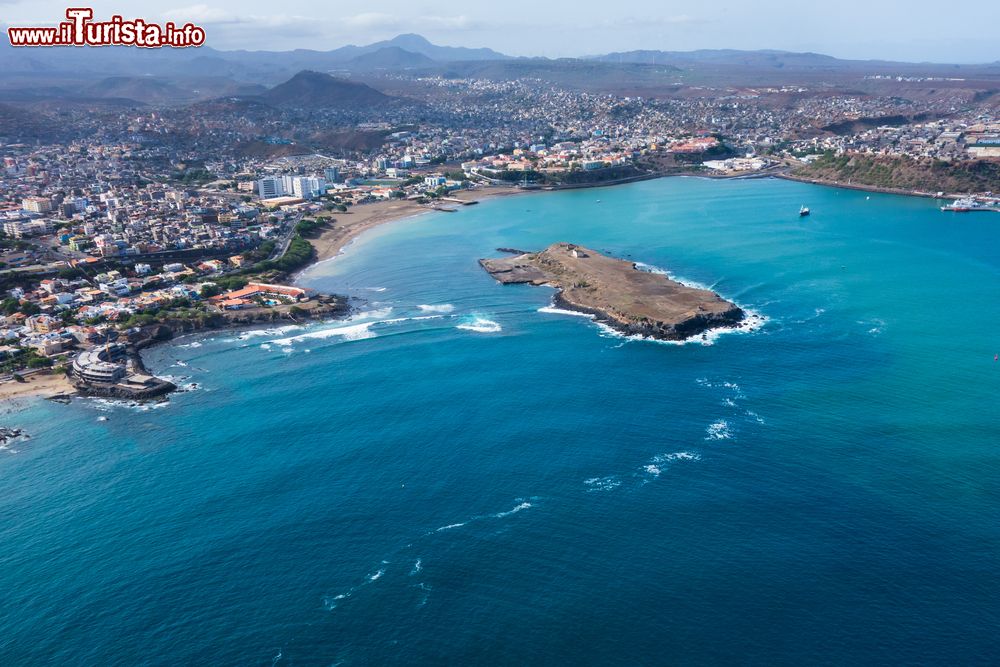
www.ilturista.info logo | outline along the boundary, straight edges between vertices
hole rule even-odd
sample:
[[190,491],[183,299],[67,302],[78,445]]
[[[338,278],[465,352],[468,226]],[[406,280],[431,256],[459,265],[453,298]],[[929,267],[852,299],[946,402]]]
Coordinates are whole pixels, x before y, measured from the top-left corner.
[[147,48],[174,47],[200,47],[205,41],[205,29],[190,23],[180,26],[172,22],[161,25],[140,19],[125,20],[122,16],[114,15],[106,22],[92,22],[93,8],[67,8],[66,20],[53,27],[9,27],[7,31],[11,45],[16,47],[41,46],[133,46]]

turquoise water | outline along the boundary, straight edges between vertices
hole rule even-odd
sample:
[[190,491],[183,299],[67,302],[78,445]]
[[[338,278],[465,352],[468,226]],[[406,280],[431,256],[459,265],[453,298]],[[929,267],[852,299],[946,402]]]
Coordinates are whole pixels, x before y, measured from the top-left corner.
[[[607,189],[525,195],[387,225],[361,238],[341,257],[307,271],[303,283],[359,298],[355,319],[294,330],[209,334],[155,349],[148,356],[151,368],[197,386],[153,410],[78,399],[69,406],[28,401],[3,417],[33,434],[0,455],[0,664],[16,664],[755,664],[992,663],[1000,651],[1000,419],[998,411],[1000,332],[1000,215],[943,215],[934,202],[772,181],[666,179]],[[556,241],[572,241],[651,265],[712,288],[769,319],[760,330],[682,346],[619,339],[584,318],[548,312],[550,289],[496,285],[475,263],[498,246],[537,248]]]

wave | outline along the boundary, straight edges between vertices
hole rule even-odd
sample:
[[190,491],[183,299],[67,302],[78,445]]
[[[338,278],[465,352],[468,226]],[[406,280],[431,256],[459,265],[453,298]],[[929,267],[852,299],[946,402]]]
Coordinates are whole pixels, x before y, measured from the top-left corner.
[[272,340],[271,343],[286,347],[300,341],[320,339],[326,339],[334,337],[342,337],[348,340],[360,340],[374,337],[377,335],[369,330],[374,322],[362,323],[313,331],[286,338]]
[[130,409],[139,412],[145,412],[168,407],[171,403],[166,400],[151,401],[143,402],[134,400],[99,398],[87,398],[86,400],[92,404],[95,409],[106,412],[116,408]]
[[676,461],[697,461],[701,458],[699,454],[685,451],[678,452],[659,454],[651,458],[649,462],[643,467],[643,471],[655,478],[660,476],[665,466]]
[[464,526],[468,523],[466,522],[461,522],[459,523],[455,523],[439,527],[433,532],[440,532],[457,528]]
[[622,484],[621,479],[617,476],[608,476],[606,477],[595,477],[584,480],[584,484],[588,487],[588,492],[609,491],[618,488]]
[[417,574],[423,570],[422,559],[417,558],[410,572],[409,571],[409,576],[413,576]]
[[733,436],[730,426],[726,420],[719,420],[707,426],[705,440],[724,440],[731,439]]
[[456,326],[456,328],[480,333],[499,333],[502,329],[501,325],[494,321],[480,317],[476,317],[470,322],[465,322]]
[[374,573],[367,576],[367,581],[371,582],[377,581],[380,578],[385,574],[385,568],[381,568]]
[[514,514],[518,512],[532,507],[531,503],[526,501],[521,503],[509,511],[496,513],[491,516],[498,518],[503,518]]
[[447,304],[430,305],[422,304],[417,306],[422,312],[433,313],[451,313],[454,309],[454,305],[445,303]]
[[[680,341],[665,341],[643,336],[627,336],[610,327],[603,325],[608,330],[617,337],[675,345],[698,344],[709,346],[714,345],[721,335],[736,333],[751,333],[759,330],[765,326],[770,320],[766,315],[754,309],[734,302],[745,314],[744,319],[734,327],[720,327],[708,330],[699,335]],[[677,276],[664,269],[642,262],[633,262],[637,269],[652,273],[666,276],[671,280],[687,287],[715,292],[715,285],[708,285]]]
[[232,343],[232,342],[243,341],[258,337],[266,337],[277,336],[284,333],[302,329],[302,325],[291,324],[293,325],[285,325],[278,327],[272,327],[257,329],[246,330],[241,332],[233,338],[224,339],[223,342]]
[[566,309],[562,309],[554,306],[548,306],[539,308],[537,312],[549,314],[565,315],[570,316],[575,316],[593,320],[595,317],[593,314],[580,312]]
[[337,606],[339,601],[345,599],[352,594],[349,592],[344,594],[339,594],[335,596],[323,596],[323,602],[324,608],[328,611],[333,611]]

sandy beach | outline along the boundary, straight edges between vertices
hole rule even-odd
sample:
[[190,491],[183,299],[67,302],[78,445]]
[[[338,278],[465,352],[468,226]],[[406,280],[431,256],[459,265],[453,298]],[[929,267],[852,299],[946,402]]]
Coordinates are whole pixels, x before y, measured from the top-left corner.
[[[334,223],[317,238],[309,240],[316,251],[316,262],[322,261],[337,256],[348,243],[364,232],[383,224],[434,210],[431,206],[421,205],[409,200],[390,200],[351,207],[346,213],[337,213],[333,215]],[[448,196],[465,201],[482,201],[490,198],[523,194],[527,192],[516,187],[507,187],[501,186],[459,191]],[[439,202],[440,206],[463,208],[458,203],[445,201]]]
[[4,382],[0,382],[0,400],[5,400],[30,397],[50,398],[55,396],[76,393],[74,388],[64,374],[58,373],[36,373],[24,377],[25,382],[18,382],[14,380]]

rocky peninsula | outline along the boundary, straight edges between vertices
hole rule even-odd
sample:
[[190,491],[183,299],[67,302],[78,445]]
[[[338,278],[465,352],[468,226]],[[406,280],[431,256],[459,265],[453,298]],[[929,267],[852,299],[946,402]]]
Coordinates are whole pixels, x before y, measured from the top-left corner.
[[739,326],[745,315],[742,309],[711,291],[689,287],[660,274],[640,270],[634,263],[606,256],[587,248],[569,243],[556,243],[540,252],[520,254],[512,257],[480,260],[481,266],[501,284],[522,283],[551,286],[558,289],[554,302],[559,307],[591,315],[598,321],[626,335],[638,335],[663,340],[680,341],[702,334],[710,329]]

